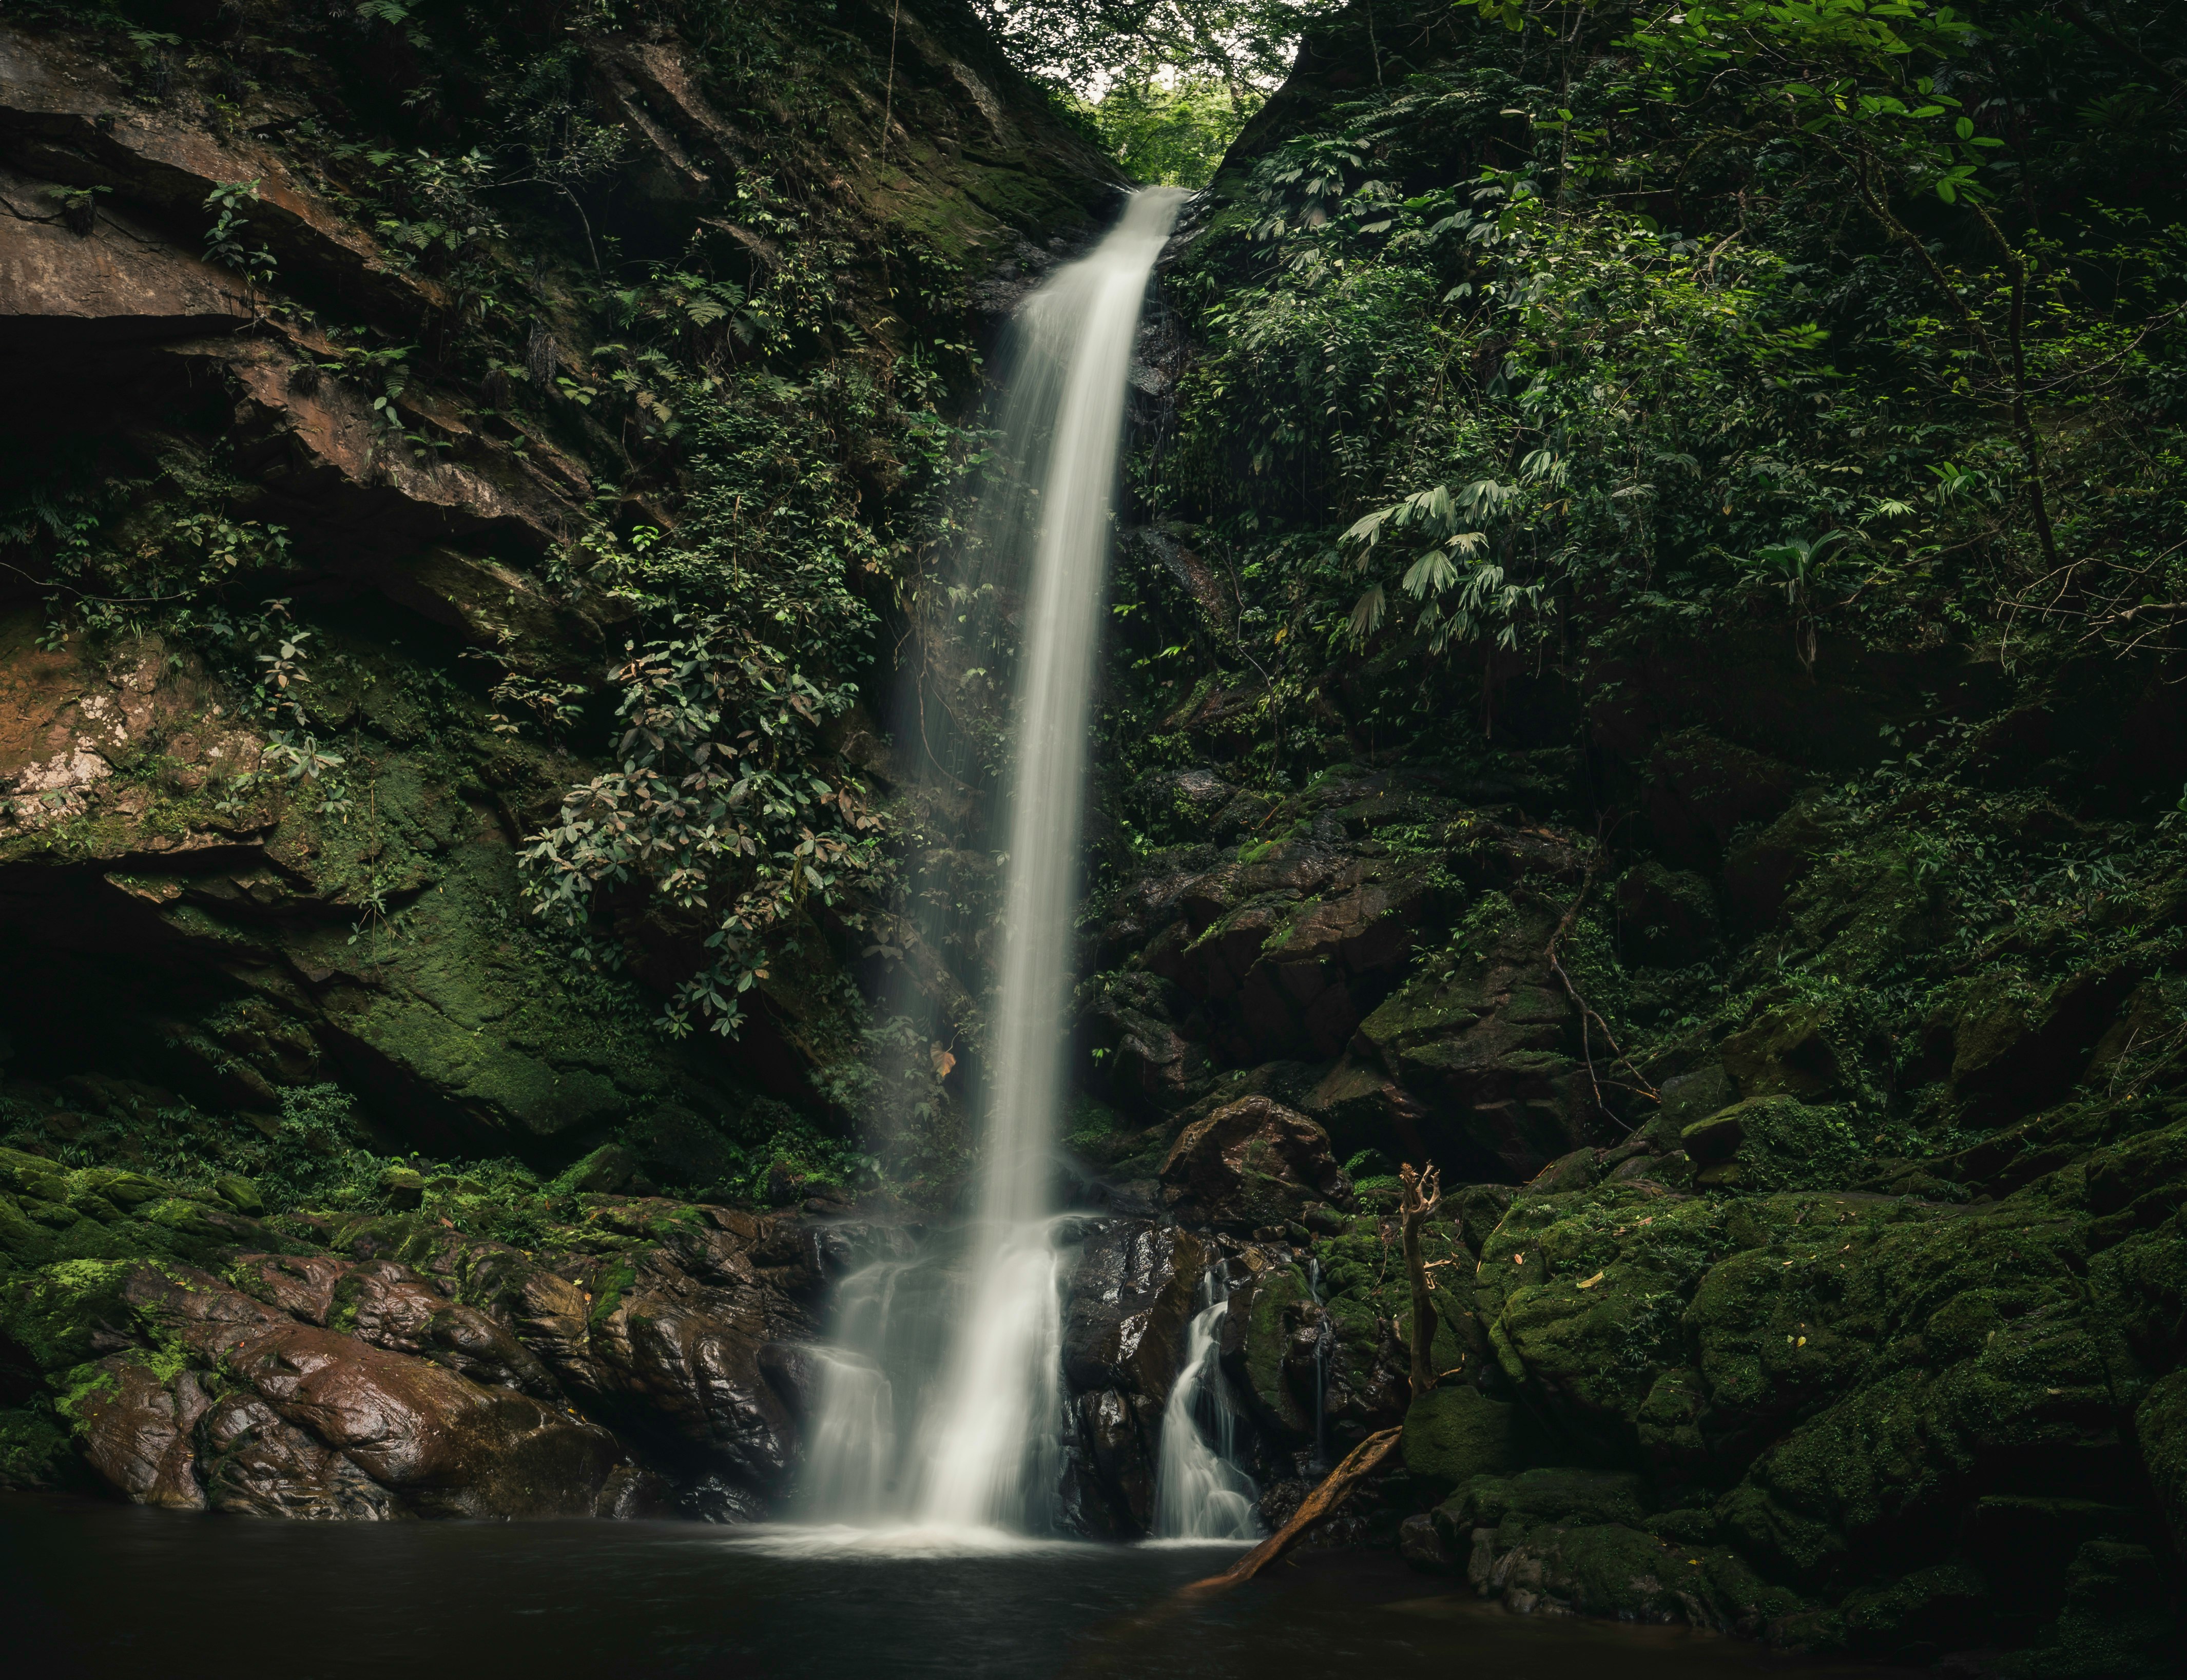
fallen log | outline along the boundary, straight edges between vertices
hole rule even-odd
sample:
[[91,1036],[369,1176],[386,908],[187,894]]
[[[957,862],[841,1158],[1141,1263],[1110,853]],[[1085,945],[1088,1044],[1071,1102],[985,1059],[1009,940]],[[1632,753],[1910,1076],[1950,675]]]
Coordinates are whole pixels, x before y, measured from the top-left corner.
[[1358,1483],[1377,1469],[1400,1441],[1402,1427],[1380,1431],[1361,1443],[1306,1498],[1290,1519],[1278,1531],[1219,1575],[1193,1583],[1182,1590],[1189,1594],[1222,1590],[1249,1580],[1282,1556],[1313,1526],[1333,1514]]

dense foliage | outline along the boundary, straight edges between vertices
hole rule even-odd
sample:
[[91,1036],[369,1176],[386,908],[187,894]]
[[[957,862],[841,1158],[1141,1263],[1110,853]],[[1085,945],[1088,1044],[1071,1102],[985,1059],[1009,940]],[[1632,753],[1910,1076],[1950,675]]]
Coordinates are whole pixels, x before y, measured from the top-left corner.
[[1341,0],[974,0],[976,7],[1011,57],[1032,73],[1082,90],[1102,92],[1111,83],[1141,87],[1157,76],[1217,81],[1241,99],[1251,88],[1271,87],[1287,73],[1302,26],[1341,9]]
[[1083,110],[1110,154],[1137,179],[1148,183],[1196,188],[1207,186],[1242,126],[1263,102],[1258,90],[1234,90],[1213,79],[1181,78],[1166,83],[1152,81],[1115,84]]
[[1250,164],[1223,231],[1172,285],[1206,346],[1183,377],[1178,436],[1141,464],[1153,508],[1234,567],[1252,598],[1236,628],[1241,650],[1269,673],[1267,741],[1308,722],[1356,655],[1370,662],[1356,723],[1443,733],[1457,694],[1471,693],[1485,733],[1501,685],[1552,668],[1583,699],[1635,636],[1715,634],[1772,620],[1806,671],[1841,637],[1914,646],[1942,638],[1988,643],[2010,661],[2083,639],[2122,649],[2167,642],[2179,596],[2182,234],[2172,193],[2179,125],[2147,120],[2179,103],[2160,31],[2136,51],[2059,13],[1847,4],[1573,16],[1562,36],[1521,8],[1441,27],[1423,61]]

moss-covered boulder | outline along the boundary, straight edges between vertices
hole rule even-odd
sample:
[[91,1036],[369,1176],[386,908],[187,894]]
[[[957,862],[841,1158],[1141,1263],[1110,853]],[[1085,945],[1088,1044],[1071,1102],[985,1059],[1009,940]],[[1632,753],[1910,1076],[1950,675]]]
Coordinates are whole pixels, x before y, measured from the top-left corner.
[[1425,1487],[1436,1492],[1453,1488],[1479,1475],[1499,1474],[1508,1467],[1512,1453],[1512,1404],[1492,1399],[1469,1384],[1441,1386],[1412,1401],[1405,1413],[1401,1444],[1404,1465]]
[[2172,1561],[2148,1546],[2114,1541],[2090,1541],[2079,1548],[2065,1574],[2063,1612],[2026,1649],[2008,1658],[1999,1667],[2009,1680],[2162,1680],[2179,1672],[2176,1612],[2177,1581]]
[[1568,1467],[1536,1469],[1510,1476],[1476,1476],[1436,1510],[1432,1516],[1443,1555],[1464,1560],[1468,1580],[1476,1592],[1518,1613],[1591,1614],[1631,1621],[1680,1623],[1757,1635],[1812,1609],[1806,1599],[1763,1579],[1734,1552],[1688,1537],[1679,1524],[1649,1515],[1650,1497],[1644,1478],[1631,1473]]
[[2187,1554],[2187,1369],[2176,1371],[2153,1385],[2134,1413],[2135,1430],[2143,1459],[2167,1523],[2175,1548]]
[[0,1489],[47,1488],[77,1484],[84,1481],[80,1463],[72,1452],[67,1430],[56,1419],[49,1403],[42,1399],[25,1405],[0,1408]]
[[1651,1505],[1645,1480],[1637,1473],[1573,1467],[1538,1467],[1509,1475],[1480,1475],[1470,1480],[1439,1508],[1439,1520],[1454,1534],[1480,1526],[1496,1527],[1514,1512],[1546,1523],[1640,1525]]
[[1844,1110],[1812,1104],[1782,1093],[1752,1096],[1683,1127],[1678,1142],[1699,1168],[1697,1181],[1703,1187],[1766,1191],[1819,1188],[1846,1183],[1864,1152]]

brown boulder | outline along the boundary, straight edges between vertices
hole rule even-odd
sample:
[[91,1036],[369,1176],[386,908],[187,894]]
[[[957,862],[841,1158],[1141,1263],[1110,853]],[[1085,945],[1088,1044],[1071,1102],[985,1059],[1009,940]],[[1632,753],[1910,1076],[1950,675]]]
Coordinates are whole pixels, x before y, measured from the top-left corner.
[[700,1284],[661,1255],[644,1260],[616,1304],[592,1323],[590,1346],[599,1401],[612,1408],[627,1426],[680,1457],[722,1469],[748,1486],[771,1493],[783,1489],[793,1464],[797,1436],[792,1411],[767,1379],[762,1359],[774,1337],[767,1301],[760,1289],[718,1289]]
[[[197,1269],[166,1264],[134,1267],[119,1285],[119,1300],[155,1342],[250,1388],[286,1423],[336,1452],[420,1514],[488,1516],[579,1514],[590,1510],[610,1469],[623,1458],[612,1436],[540,1400],[475,1382],[450,1368],[281,1314]],[[142,1503],[200,1503],[187,1436],[209,1405],[188,1370],[166,1384],[141,1374],[154,1356],[118,1354],[111,1391],[88,1396],[77,1425],[94,1467],[114,1486]],[[253,1509],[279,1509],[274,1486],[332,1490],[284,1495],[301,1506],[357,1497],[335,1467],[286,1436],[236,1465],[223,1486]],[[443,1329],[454,1309],[404,1267],[380,1273],[369,1262],[349,1273],[373,1270],[375,1332],[398,1341],[414,1329],[420,1346],[443,1357],[467,1331]],[[363,1285],[342,1289],[331,1317],[348,1320]],[[245,1423],[222,1424],[217,1444],[224,1452],[239,1440]],[[261,1256],[255,1276],[283,1274]],[[491,1345],[500,1349],[509,1333],[494,1324]],[[155,1475],[138,1463],[167,1465]]]
[[1064,1356],[1066,1380],[1077,1391],[1117,1387],[1162,1403],[1175,1379],[1183,1333],[1207,1260],[1207,1250],[1189,1233],[1144,1221],[1115,1221],[1089,1236],[1065,1289]]
[[196,1480],[191,1430],[210,1402],[194,1373],[184,1370],[167,1379],[152,1368],[149,1357],[133,1351],[111,1354],[92,1368],[98,1374],[61,1404],[74,1423],[79,1450],[95,1475],[132,1503],[174,1509],[203,1509],[206,1500]]
[[171,244],[127,213],[101,208],[90,231],[79,233],[64,224],[52,185],[0,169],[0,341],[36,334],[46,346],[173,338],[240,329],[251,316],[239,278]]
[[1176,984],[1149,972],[1133,970],[1105,976],[1090,988],[1081,1029],[1105,1076],[1109,1093],[1119,1103],[1142,1112],[1175,1111],[1206,1093],[1215,1070],[1206,1048],[1188,1038],[1179,1028],[1192,1003]]
[[485,1388],[447,1369],[314,1327],[290,1323],[258,1337],[232,1357],[227,1367],[256,1390],[281,1416],[347,1456],[376,1481],[425,1514],[480,1517],[587,1514],[621,1454],[612,1436],[525,1396]]
[[350,1262],[329,1255],[284,1256],[248,1254],[237,1256],[228,1273],[246,1293],[305,1322],[324,1326],[331,1312],[336,1287],[351,1267]]
[[386,1520],[407,1514],[394,1497],[344,1454],[329,1448],[286,1421],[256,1396],[237,1392],[217,1403],[200,1419],[196,1434],[205,1501],[212,1509],[233,1514],[303,1520]]
[[451,1301],[412,1268],[392,1261],[374,1261],[356,1267],[342,1280],[336,1295],[337,1322],[363,1340],[390,1351],[421,1356],[486,1386],[515,1389],[550,1402],[560,1400],[560,1390],[541,1362],[507,1327],[481,1309]]
[[1165,1202],[1178,1218],[1238,1231],[1284,1226],[1299,1218],[1310,1203],[1319,1200],[1349,1202],[1352,1186],[1332,1157],[1327,1134],[1317,1122],[1265,1097],[1253,1095],[1226,1106],[1184,1129],[1163,1162],[1161,1174]]
[[1584,1142],[1590,1102],[1572,1051],[1578,1047],[1578,1018],[1544,955],[1553,924],[1548,911],[1515,912],[1502,926],[1484,930],[1447,965],[1426,969],[1389,997],[1361,1025],[1356,1040],[1415,1101],[1396,1130],[1400,1149],[1408,1155],[1415,1146],[1452,1172],[1526,1179]]

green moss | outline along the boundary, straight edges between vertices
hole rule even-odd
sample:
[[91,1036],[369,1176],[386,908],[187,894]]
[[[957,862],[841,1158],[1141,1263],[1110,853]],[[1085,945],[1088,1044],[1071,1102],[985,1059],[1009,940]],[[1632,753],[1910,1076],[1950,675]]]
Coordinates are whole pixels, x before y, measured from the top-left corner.
[[2030,1650],[2016,1654],[2000,1665],[1999,1672],[2012,1680],[2162,1680],[2178,1673],[2178,1625],[2169,1608],[2173,1586],[2163,1561],[2148,1547],[2122,1542],[2092,1541],[2081,1546],[2067,1571],[2063,1612]]
[[1264,1273],[1256,1281],[1249,1312],[1244,1351],[1245,1375],[1254,1398],[1267,1413],[1302,1435],[1312,1435],[1313,1421],[1285,1379],[1282,1367],[1289,1349],[1289,1311],[1310,1297],[1304,1275],[1296,1267],[1283,1267]]
[[1478,1475],[1499,1474],[1508,1468],[1512,1453],[1511,1404],[1491,1399],[1469,1384],[1440,1386],[1411,1402],[1405,1417],[1401,1443],[1405,1467],[1433,1492],[1447,1491]]
[[1477,1475],[1461,1486],[1442,1509],[1459,1526],[1498,1525],[1516,1513],[1545,1524],[1613,1524],[1639,1527],[1649,1505],[1643,1478],[1634,1473],[1566,1467],[1530,1469],[1511,1476]]
[[635,1266],[619,1258],[603,1271],[593,1284],[594,1294],[588,1314],[588,1321],[595,1325],[603,1323],[617,1307],[624,1296],[635,1284],[637,1273]]
[[37,1267],[52,1258],[53,1239],[51,1231],[25,1216],[17,1198],[0,1194],[0,1270]]
[[1954,1561],[1924,1568],[1886,1586],[1850,1594],[1839,1608],[1850,1642],[1857,1648],[1886,1655],[1912,1647],[1954,1649],[1979,1639],[1988,1593],[1981,1574],[1966,1563]]
[[50,1372],[76,1365],[93,1357],[94,1333],[100,1325],[126,1326],[133,1317],[122,1295],[132,1267],[115,1260],[70,1259],[57,1262],[13,1282],[0,1298],[0,1310],[7,1339],[25,1351],[39,1370]]
[[1814,1106],[1786,1094],[1754,1096],[1683,1129],[1680,1143],[1702,1167],[1700,1183],[1762,1191],[1823,1188],[1843,1183],[1864,1152],[1862,1141],[1842,1108]]
[[2187,1554],[2187,1368],[2182,1368],[2154,1383],[2134,1413],[2134,1427],[2144,1463],[2173,1538],[2175,1547]]
[[0,1488],[37,1488],[63,1486],[73,1481],[75,1464],[66,1433],[56,1424],[51,1411],[42,1402],[24,1406],[0,1409]]
[[80,1429],[84,1424],[86,1410],[99,1398],[119,1389],[119,1381],[110,1359],[78,1365],[50,1379],[57,1395],[53,1404],[57,1413]]

